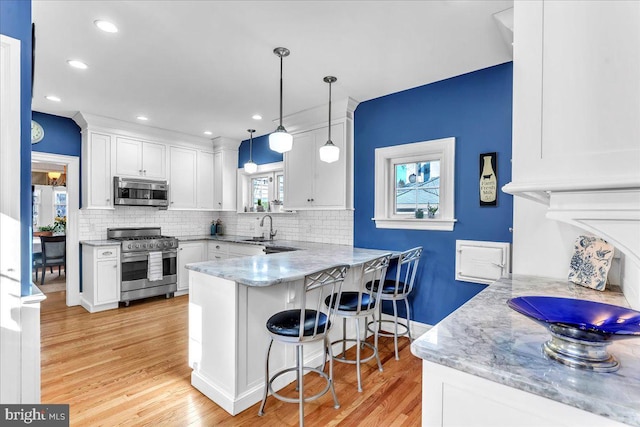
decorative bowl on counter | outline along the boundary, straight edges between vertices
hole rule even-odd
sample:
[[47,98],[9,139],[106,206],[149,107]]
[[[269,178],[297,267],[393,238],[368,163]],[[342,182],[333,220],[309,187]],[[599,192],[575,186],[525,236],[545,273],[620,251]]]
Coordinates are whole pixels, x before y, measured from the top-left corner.
[[613,372],[620,368],[619,362],[605,349],[613,340],[640,337],[640,312],[625,307],[585,300],[543,296],[525,296],[509,299],[507,303],[509,307],[547,327],[552,335],[551,339],[543,344],[544,353],[551,359],[572,367],[600,372]]

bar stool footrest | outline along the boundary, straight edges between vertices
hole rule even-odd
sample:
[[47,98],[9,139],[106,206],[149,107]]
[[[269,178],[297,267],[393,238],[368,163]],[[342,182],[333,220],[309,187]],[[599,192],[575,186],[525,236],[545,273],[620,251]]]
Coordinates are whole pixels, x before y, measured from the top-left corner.
[[[373,345],[369,343],[364,341],[360,341],[360,344],[372,350],[372,354],[366,357],[360,359],[360,363],[368,362],[376,357],[377,353],[377,349]],[[333,360],[339,362],[343,363],[356,364],[358,360],[352,359],[347,359],[344,355],[344,353],[339,353],[343,355],[343,357],[340,357],[334,354],[333,356]],[[357,343],[357,339],[349,339],[344,340],[338,340],[331,343],[331,346],[338,344],[342,344],[344,342],[352,342]]]
[[[268,382],[268,389],[272,396],[282,401],[290,403],[299,403],[299,398],[293,398],[284,396],[273,390],[272,383],[281,376],[289,372],[297,372],[299,368],[295,367],[284,369],[274,374]],[[309,402],[318,399],[329,391],[331,387],[331,380],[327,374],[319,369],[312,367],[304,366],[303,370],[310,372],[315,372],[324,378],[327,383],[324,389],[316,394],[308,397],[304,396],[304,402]]]
[[[367,330],[372,333],[377,332],[372,327],[373,324],[378,323],[379,328],[378,333],[379,336],[390,337],[394,337],[395,335],[393,332],[382,329],[382,323],[390,323],[391,325],[395,325],[395,322],[392,320],[374,320],[376,321],[371,321],[367,323]],[[405,329],[401,332],[399,331],[397,335],[399,337],[405,336],[411,339],[409,335],[409,328],[406,323],[398,322],[398,326]]]

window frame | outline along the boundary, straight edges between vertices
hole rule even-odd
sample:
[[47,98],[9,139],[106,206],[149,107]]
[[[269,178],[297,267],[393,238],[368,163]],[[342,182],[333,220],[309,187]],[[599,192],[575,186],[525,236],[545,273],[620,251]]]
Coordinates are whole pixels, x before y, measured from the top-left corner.
[[[257,172],[250,174],[245,172],[243,168],[238,168],[237,185],[237,197],[236,199],[237,213],[241,213],[248,212],[243,209],[249,207],[252,201],[252,178],[264,177],[271,178],[269,185],[269,203],[277,196],[277,183],[278,175],[284,175],[283,162],[275,162],[273,163],[258,165]],[[264,211],[267,212],[266,206]]]
[[[452,231],[456,222],[455,211],[455,137],[383,147],[375,149],[374,210],[374,220],[377,228],[406,229]],[[426,211],[423,218],[410,217],[406,214],[395,214],[395,165],[403,163],[429,161],[440,160],[440,192],[439,209],[436,218],[428,218]]]

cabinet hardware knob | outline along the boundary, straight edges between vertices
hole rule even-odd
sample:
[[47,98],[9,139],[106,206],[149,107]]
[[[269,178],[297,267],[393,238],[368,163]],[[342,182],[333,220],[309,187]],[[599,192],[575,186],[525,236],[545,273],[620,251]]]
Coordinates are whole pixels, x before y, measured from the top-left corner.
[[103,255],[107,256],[108,255],[112,255],[112,252],[110,251],[105,251],[107,252],[103,252]]

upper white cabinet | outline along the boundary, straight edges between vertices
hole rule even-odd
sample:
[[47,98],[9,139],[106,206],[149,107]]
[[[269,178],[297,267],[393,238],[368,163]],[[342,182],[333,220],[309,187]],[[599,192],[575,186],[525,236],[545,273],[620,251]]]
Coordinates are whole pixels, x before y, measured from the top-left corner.
[[331,138],[333,143],[340,148],[340,159],[333,163],[322,162],[319,158],[319,149],[328,140],[328,128],[326,122],[319,124],[326,113],[326,105],[287,118],[286,128],[291,130],[294,136],[293,149],[284,155],[284,208],[288,210],[333,209],[351,209],[353,205],[353,137],[352,118],[357,102],[351,99],[333,102],[336,119],[331,122]]
[[111,151],[112,137],[105,133],[93,132],[89,130],[84,130],[82,136],[82,207],[90,209],[113,209],[112,194]]
[[214,154],[213,177],[214,186],[213,189],[213,202],[215,210],[228,211],[236,211],[236,180],[238,161],[238,151],[239,141],[232,140],[225,138],[219,137],[214,139]]
[[196,179],[197,185],[196,187],[197,191],[196,200],[198,209],[214,209],[214,154],[210,152],[198,151],[197,156],[197,175]]
[[167,148],[165,144],[154,143],[121,137],[117,137],[115,148],[115,176],[121,176],[142,177],[152,179],[166,179],[166,154]]
[[612,187],[618,185],[637,185],[640,181],[640,79],[640,32],[637,25],[640,20],[640,2],[629,1],[605,2],[578,2],[528,1],[518,3],[514,10],[513,186],[525,189],[553,190],[559,187],[590,188]]
[[346,123],[332,124],[332,141],[340,150],[340,157],[338,161],[331,163],[322,162],[319,158],[319,148],[326,143],[328,136],[328,131],[326,127],[300,133],[294,135],[293,149],[285,154],[285,168],[284,179],[285,184],[284,207],[289,210],[339,208],[345,208],[349,205],[346,198],[347,186],[347,158],[345,146]]
[[170,175],[169,180],[170,208],[196,208],[196,194],[197,154],[197,150],[187,148],[171,146],[170,149]]

